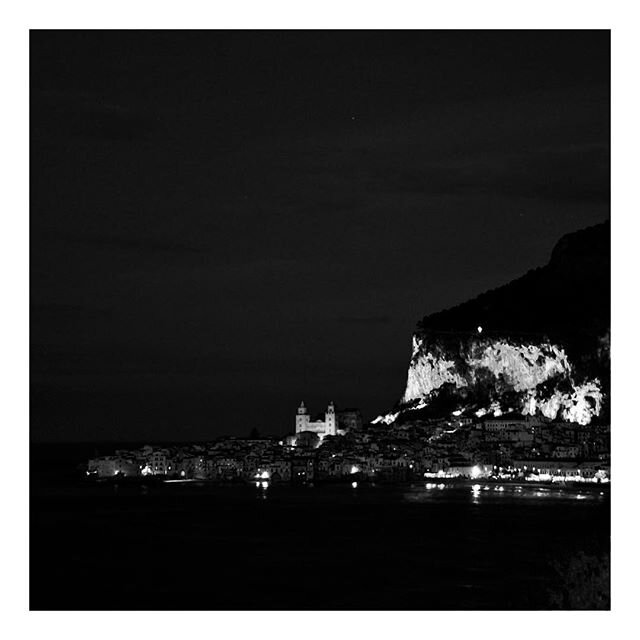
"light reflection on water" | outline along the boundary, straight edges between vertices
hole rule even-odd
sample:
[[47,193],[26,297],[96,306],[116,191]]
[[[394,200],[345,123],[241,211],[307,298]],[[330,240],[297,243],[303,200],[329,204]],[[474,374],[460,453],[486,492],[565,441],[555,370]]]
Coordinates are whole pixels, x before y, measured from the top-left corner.
[[267,498],[267,490],[269,487],[269,482],[265,480],[255,482],[255,486],[259,491],[258,498],[266,500]]
[[605,497],[605,492],[601,491],[587,492],[570,487],[544,487],[515,484],[496,485],[464,484],[440,484],[428,483],[424,485],[413,485],[403,493],[403,500],[411,502],[426,502],[438,500],[470,500],[474,504],[481,504],[485,502],[504,501],[540,500],[549,501],[602,501]]
[[[609,491],[591,490],[584,487],[561,486],[533,486],[529,483],[515,484],[482,483],[462,482],[416,483],[401,485],[370,484],[355,481],[344,485],[325,486],[321,484],[296,487],[275,484],[275,489],[269,481],[255,481],[254,486],[255,497],[264,500],[286,500],[289,494],[301,497],[305,495],[304,501],[340,500],[373,502],[378,503],[401,501],[415,503],[443,502],[472,504],[478,506],[483,504],[512,503],[551,504],[555,502],[590,504],[602,503],[608,496]],[[347,487],[352,491],[344,492]]]

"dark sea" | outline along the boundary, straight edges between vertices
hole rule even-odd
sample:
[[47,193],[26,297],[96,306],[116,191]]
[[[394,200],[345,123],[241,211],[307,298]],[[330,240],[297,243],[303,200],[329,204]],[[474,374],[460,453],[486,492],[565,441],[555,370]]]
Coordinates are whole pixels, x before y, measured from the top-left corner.
[[416,482],[399,485],[323,485],[315,486],[257,485],[223,486],[206,483],[94,483],[86,481],[77,467],[95,452],[89,446],[32,446],[30,524],[30,606],[32,610],[377,610],[593,608],[594,590],[608,590],[608,557],[610,542],[610,486],[566,487],[511,484]]

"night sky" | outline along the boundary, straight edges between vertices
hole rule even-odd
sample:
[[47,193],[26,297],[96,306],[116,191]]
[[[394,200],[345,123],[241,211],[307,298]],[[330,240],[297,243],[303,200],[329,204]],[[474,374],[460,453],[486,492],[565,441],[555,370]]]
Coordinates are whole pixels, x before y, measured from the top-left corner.
[[303,398],[315,413],[333,399],[339,406],[359,406],[367,419],[389,410],[403,392],[413,327],[423,315],[457,304],[545,263],[554,244],[563,234],[609,218],[609,32],[229,32],[31,32],[31,430],[33,440],[201,440],[225,434],[292,432],[296,407]]

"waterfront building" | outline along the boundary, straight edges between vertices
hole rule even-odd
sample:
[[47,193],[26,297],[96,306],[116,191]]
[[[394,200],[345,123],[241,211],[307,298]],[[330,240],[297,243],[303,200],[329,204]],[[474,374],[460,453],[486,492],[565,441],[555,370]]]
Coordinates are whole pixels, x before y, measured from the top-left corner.
[[513,464],[518,472],[536,479],[545,480],[601,482],[608,482],[610,478],[610,466],[602,461],[584,461],[578,464],[575,459],[565,460],[532,458],[534,459],[516,459]]
[[95,475],[102,478],[113,477],[118,475],[125,477],[133,477],[139,475],[140,471],[140,466],[133,456],[114,455],[110,456],[103,456],[89,460],[87,467],[87,475]]
[[270,474],[270,479],[276,481],[278,480],[283,481],[291,481],[291,473],[292,465],[291,460],[282,458],[272,461],[268,466],[268,470]]
[[172,462],[169,456],[169,451],[166,449],[155,449],[146,459],[147,464],[150,469],[150,475],[168,475],[172,470]]
[[206,476],[205,463],[203,457],[195,455],[187,455],[180,458],[175,464],[175,474],[181,478],[196,479],[204,479]]
[[313,457],[303,456],[294,456],[291,460],[291,480],[296,483],[301,483],[314,480],[315,475],[315,466]]
[[222,457],[218,458],[210,458],[206,459],[205,464],[206,474],[208,478],[212,479],[231,480],[240,477],[243,466],[241,461],[234,457]]

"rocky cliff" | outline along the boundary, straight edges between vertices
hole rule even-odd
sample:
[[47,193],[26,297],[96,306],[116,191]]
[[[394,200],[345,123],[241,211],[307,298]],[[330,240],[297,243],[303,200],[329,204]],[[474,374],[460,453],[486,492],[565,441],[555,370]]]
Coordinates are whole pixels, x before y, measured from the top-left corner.
[[610,275],[610,227],[608,222],[563,237],[554,248],[549,263],[504,286],[485,293],[459,306],[425,317],[419,322],[412,339],[413,347],[404,394],[392,413],[379,417],[377,421],[389,422],[414,416],[466,412],[478,415],[491,412],[495,415],[512,411],[587,424],[597,417],[605,419],[608,411],[609,381]]

